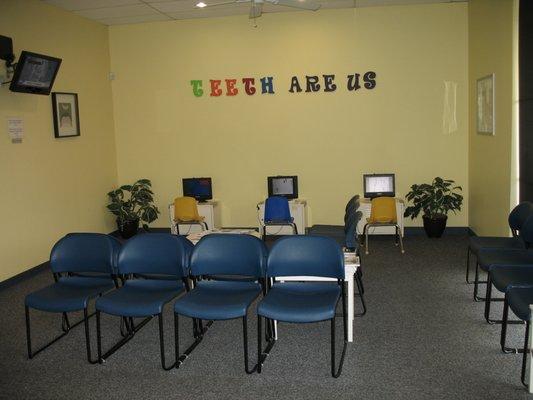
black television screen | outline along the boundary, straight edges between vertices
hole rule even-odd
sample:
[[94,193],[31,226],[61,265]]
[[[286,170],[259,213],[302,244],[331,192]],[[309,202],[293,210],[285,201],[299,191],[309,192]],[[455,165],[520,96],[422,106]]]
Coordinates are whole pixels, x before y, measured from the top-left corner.
[[364,198],[387,197],[395,197],[395,174],[363,174],[364,194]]
[[212,199],[212,182],[210,177],[205,177],[201,178],[183,178],[183,196],[193,197],[199,201],[204,201]]
[[268,188],[268,196],[281,196],[285,197],[289,199],[293,199],[298,198],[298,176],[272,176],[267,178]]
[[61,59],[39,54],[26,51],[22,51],[20,58],[16,65],[13,77],[10,86],[10,91],[45,95],[49,95],[62,60]]

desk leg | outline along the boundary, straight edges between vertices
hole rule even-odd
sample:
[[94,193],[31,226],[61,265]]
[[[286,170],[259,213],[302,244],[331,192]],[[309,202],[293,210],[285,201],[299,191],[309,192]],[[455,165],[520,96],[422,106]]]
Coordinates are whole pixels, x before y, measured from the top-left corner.
[[348,331],[348,342],[353,342],[353,333],[354,311],[354,276],[352,273],[349,277],[347,284],[348,284],[348,290],[347,297],[348,295],[347,304],[347,309],[348,317],[347,315]]
[[[533,393],[533,368],[531,368],[533,360],[533,354],[530,349],[529,353],[526,358],[529,358],[529,385],[527,386],[527,390],[529,393]],[[529,329],[529,346],[531,349],[531,346],[533,338],[533,329]]]

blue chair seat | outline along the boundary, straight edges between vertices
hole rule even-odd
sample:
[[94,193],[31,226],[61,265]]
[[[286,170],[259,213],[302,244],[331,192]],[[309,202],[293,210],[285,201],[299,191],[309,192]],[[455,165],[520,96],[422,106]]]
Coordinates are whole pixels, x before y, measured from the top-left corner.
[[518,237],[482,237],[474,236],[469,238],[469,246],[471,250],[474,254],[478,255],[481,250],[486,249],[513,249],[524,250],[525,246],[523,240]]
[[87,307],[89,300],[96,297],[101,293],[111,290],[115,287],[113,280],[109,278],[81,277],[61,277],[58,282],[27,295],[25,299],[25,305],[31,308],[48,312],[69,312],[82,310]]
[[501,292],[506,292],[511,287],[533,287],[533,267],[521,266],[519,267],[499,267],[493,268],[491,272],[493,285]]
[[208,320],[221,320],[238,318],[245,316],[248,308],[261,292],[261,286],[255,282],[215,281],[200,281],[194,289],[186,295],[176,301],[174,308],[175,313],[193,318]]
[[163,306],[184,290],[184,285],[182,281],[139,279],[127,280],[123,287],[101,298],[96,301],[96,308],[101,311],[111,315],[130,317],[145,317],[162,313]]
[[524,321],[529,321],[531,318],[531,314],[529,305],[533,303],[533,290],[532,286],[527,288],[511,288],[508,293],[508,300],[509,306],[518,318]]
[[257,313],[262,316],[267,318],[285,322],[301,323],[316,322],[331,319],[335,316],[336,306],[341,294],[341,289],[337,283],[319,283],[315,284],[311,283],[276,283],[269,291],[267,296],[259,303]]
[[507,249],[503,250],[489,249],[485,249],[478,254],[478,262],[481,269],[488,272],[495,266],[514,266],[533,265],[533,251],[527,250],[520,251]]

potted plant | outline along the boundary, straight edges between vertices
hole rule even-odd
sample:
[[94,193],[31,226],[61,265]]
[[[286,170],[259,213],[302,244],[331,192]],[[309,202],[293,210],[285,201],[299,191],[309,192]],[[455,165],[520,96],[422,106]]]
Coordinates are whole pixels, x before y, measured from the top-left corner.
[[148,224],[156,220],[160,212],[157,207],[153,204],[153,193],[151,189],[151,181],[147,179],[141,179],[130,185],[123,185],[117,189],[108,193],[111,202],[106,206],[113,214],[117,216],[117,225],[120,235],[124,238],[129,238],[133,236],[137,233],[139,226],[139,222],[143,220],[143,228],[148,229]]
[[422,210],[423,218],[424,228],[428,237],[441,237],[446,227],[447,215],[449,211],[455,212],[461,210],[463,196],[459,193],[463,189],[459,186],[455,186],[454,180],[448,180],[436,177],[431,184],[415,184],[411,186],[411,190],[406,196],[407,201],[412,202],[412,205],[407,207],[403,216],[413,219],[417,217]]

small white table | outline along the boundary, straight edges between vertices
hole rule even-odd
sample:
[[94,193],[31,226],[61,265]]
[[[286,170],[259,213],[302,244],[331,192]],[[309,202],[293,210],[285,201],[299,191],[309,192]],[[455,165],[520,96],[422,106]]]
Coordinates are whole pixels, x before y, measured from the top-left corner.
[[[353,253],[345,253],[345,280],[347,284],[347,320],[348,342],[353,342],[353,324],[355,316],[355,310],[354,303],[355,299],[354,284],[354,280],[357,270],[360,266],[360,259]],[[310,276],[292,276],[290,277],[284,277],[278,280],[283,282],[292,281],[336,281],[336,279],[330,278]],[[277,340],[277,321],[274,321],[275,331],[275,337]]]

